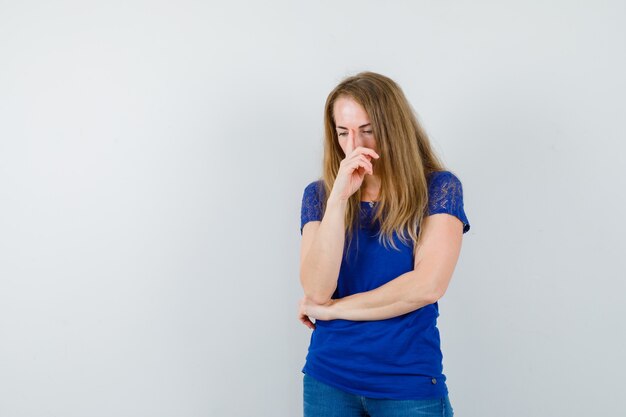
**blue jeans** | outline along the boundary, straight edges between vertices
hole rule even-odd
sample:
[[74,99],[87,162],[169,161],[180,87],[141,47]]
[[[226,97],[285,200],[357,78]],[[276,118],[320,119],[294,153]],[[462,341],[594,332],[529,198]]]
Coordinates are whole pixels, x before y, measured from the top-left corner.
[[447,396],[439,399],[407,400],[379,399],[366,397],[346,392],[326,384],[304,373],[303,383],[304,417],[453,417],[453,409]]

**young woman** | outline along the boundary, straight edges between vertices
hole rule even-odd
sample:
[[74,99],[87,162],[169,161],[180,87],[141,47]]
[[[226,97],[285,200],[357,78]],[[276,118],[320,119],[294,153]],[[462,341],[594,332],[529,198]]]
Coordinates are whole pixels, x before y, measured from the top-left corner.
[[459,257],[463,235],[471,227],[464,212],[462,186],[457,176],[445,168],[435,154],[411,107],[399,86],[389,78],[372,72],[363,72],[342,81],[329,95],[325,107],[325,133],[323,177],[307,185],[302,198],[300,279],[305,295],[300,301],[298,315],[301,322],[313,330],[303,372],[304,417],[348,417],[453,416],[445,380],[437,321],[439,300],[445,293]]

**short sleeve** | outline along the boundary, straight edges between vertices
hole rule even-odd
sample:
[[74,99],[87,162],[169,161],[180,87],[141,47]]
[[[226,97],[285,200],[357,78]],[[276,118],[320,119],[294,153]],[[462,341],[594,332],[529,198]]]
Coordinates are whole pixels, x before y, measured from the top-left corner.
[[433,172],[429,184],[429,194],[428,215],[440,213],[448,213],[460,219],[463,224],[463,233],[465,233],[470,229],[470,225],[464,210],[462,183],[454,174],[448,171]]
[[302,199],[301,212],[301,226],[300,228],[301,236],[304,225],[308,222],[313,221],[321,221],[323,217],[322,208],[322,202],[323,184],[322,179],[311,183],[305,188]]

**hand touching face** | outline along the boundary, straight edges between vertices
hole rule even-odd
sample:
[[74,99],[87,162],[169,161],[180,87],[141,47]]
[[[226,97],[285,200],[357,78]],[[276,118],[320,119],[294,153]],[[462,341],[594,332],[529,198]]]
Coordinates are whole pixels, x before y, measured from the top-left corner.
[[342,200],[347,200],[363,185],[366,175],[375,176],[375,166],[374,161],[380,157],[376,151],[376,143],[369,117],[361,105],[351,98],[343,95],[335,101],[333,109],[338,141],[344,153],[344,157],[340,163],[331,194],[329,198],[333,197]]
[[368,148],[376,151],[376,143],[369,117],[363,107],[353,99],[347,96],[342,96],[335,101],[333,109],[334,117],[339,144],[344,152],[344,156],[349,155],[356,147],[360,146]]

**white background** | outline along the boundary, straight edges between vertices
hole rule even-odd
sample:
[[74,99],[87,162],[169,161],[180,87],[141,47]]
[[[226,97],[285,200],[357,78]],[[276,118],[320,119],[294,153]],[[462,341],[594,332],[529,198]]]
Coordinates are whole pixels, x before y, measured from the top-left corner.
[[321,174],[323,105],[328,93],[344,77],[366,69],[386,74],[401,85],[444,161],[463,182],[466,212],[471,224],[453,280],[440,305],[439,326],[450,398],[457,417],[511,417],[617,415],[622,408],[626,343],[624,332],[625,140],[626,7],[622,1],[232,1],[123,1],[0,1],[0,417],[199,416],[299,416],[302,412],[302,372],[310,331],[297,321],[300,207],[303,188]]

